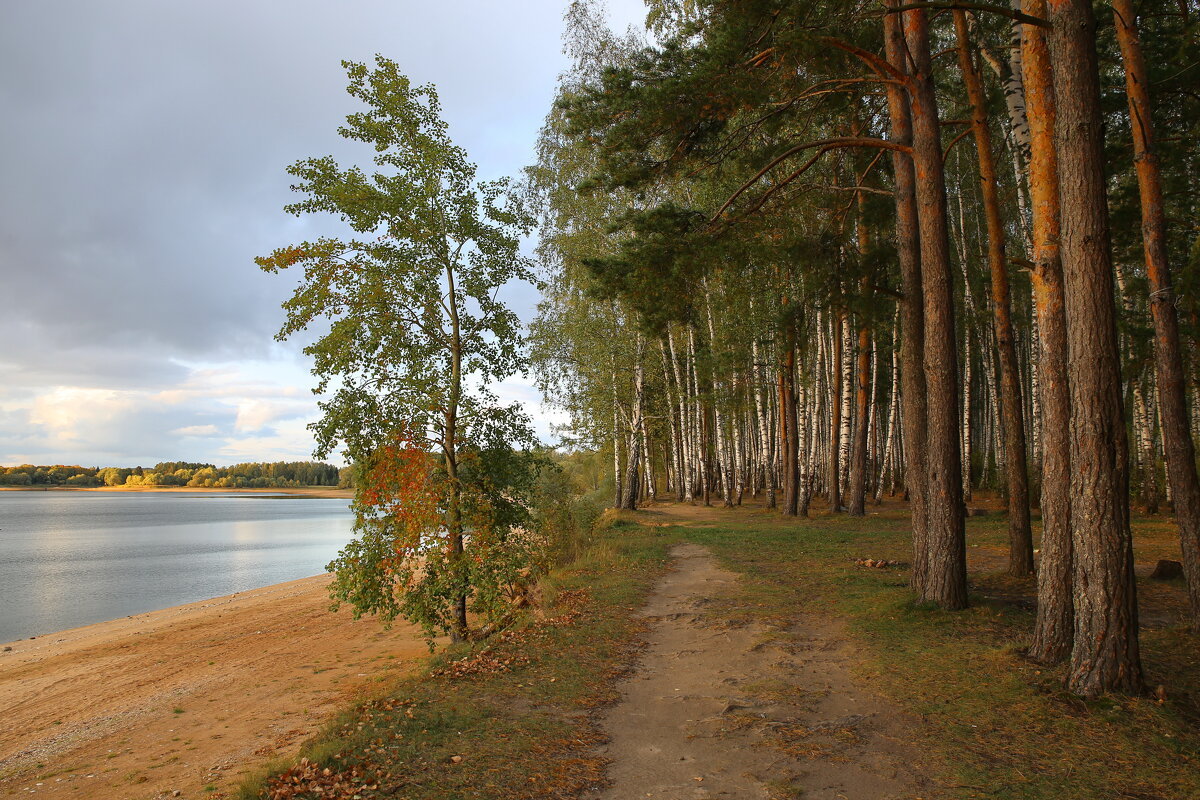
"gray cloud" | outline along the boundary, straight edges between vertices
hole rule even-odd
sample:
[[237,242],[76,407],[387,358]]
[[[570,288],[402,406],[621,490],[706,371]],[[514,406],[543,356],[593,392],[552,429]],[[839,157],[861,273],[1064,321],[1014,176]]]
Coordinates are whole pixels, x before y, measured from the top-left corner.
[[[330,153],[345,161],[366,162],[370,155],[339,140],[335,128],[355,104],[347,94],[340,59],[370,60],[376,52],[394,59],[417,81],[437,83],[454,138],[472,154],[487,177],[515,173],[531,158],[534,136],[550,102],[556,74],[566,65],[558,42],[566,0],[537,0],[517,4],[480,0],[434,4],[396,0],[290,0],[286,2],[119,0],[15,0],[0,5],[0,299],[0,432],[10,453],[25,452],[12,443],[30,438],[13,417],[46,390],[66,386],[119,390],[166,390],[192,374],[181,362],[223,362],[291,358],[297,374],[304,374],[294,346],[282,352],[271,342],[294,278],[260,274],[251,259],[279,245],[320,234],[322,222],[289,218],[280,208],[291,199],[285,167],[299,158]],[[144,430],[171,431],[210,424],[198,410],[161,419],[113,417],[109,430],[133,442]],[[623,24],[641,17],[641,2],[621,0],[614,15]],[[119,442],[96,450],[120,455]],[[528,312],[530,293],[514,292]]]

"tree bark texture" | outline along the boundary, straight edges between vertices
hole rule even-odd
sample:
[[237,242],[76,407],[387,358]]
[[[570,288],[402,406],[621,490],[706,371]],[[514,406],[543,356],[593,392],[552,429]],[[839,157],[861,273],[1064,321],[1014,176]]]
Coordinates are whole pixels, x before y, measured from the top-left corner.
[[1113,269],[1103,168],[1102,125],[1093,9],[1090,0],[1047,0],[1047,18],[1051,25],[1049,41],[1057,111],[1054,140],[1058,163],[1061,222],[1061,244],[1068,343],[1071,411],[1071,518],[1074,553],[1075,632],[1067,688],[1086,697],[1110,691],[1139,691],[1142,683],[1128,500],[1128,446],[1123,414],[1113,284]]
[[1000,394],[1002,426],[1005,441],[1009,539],[1009,573],[1018,576],[1031,575],[1033,571],[1033,544],[1029,507],[1028,478],[1021,384],[1011,313],[1011,304],[1005,247],[1005,231],[1001,215],[997,176],[981,78],[973,60],[965,10],[957,9],[953,12],[958,42],[959,62],[971,107],[971,122],[977,150],[980,183],[988,234],[988,261],[990,270],[993,318],[999,354],[1001,381]]
[[[920,237],[915,194],[915,169],[912,157],[907,153],[892,151],[896,212],[896,243],[901,275],[901,334],[900,338],[901,416],[903,429],[904,481],[910,507],[913,553],[912,586],[918,597],[923,597],[927,571],[926,520],[926,465],[927,415],[924,367],[924,311]],[[892,140],[902,144],[911,144],[913,136],[909,95],[902,87],[890,82],[887,92]],[[883,16],[887,62],[902,75],[908,73],[905,41],[899,15],[890,13]],[[886,0],[889,7],[897,6],[900,0]]]
[[845,322],[845,313],[840,311],[836,313],[832,336],[833,356],[833,364],[830,383],[830,397],[831,419],[827,493],[831,513],[837,513],[841,507],[840,478],[840,465],[842,422],[843,360],[842,333]]
[[639,499],[640,488],[639,472],[641,457],[641,440],[640,435],[642,424],[644,400],[644,371],[643,367],[644,343],[640,335],[637,341],[632,419],[629,427],[630,431],[625,483],[626,490],[622,507],[627,510],[636,510]]
[[928,422],[925,507],[928,560],[921,599],[950,610],[967,607],[964,506],[962,496],[958,393],[958,374],[953,283],[947,225],[947,209],[939,117],[933,83],[927,12],[922,8],[904,11],[902,23],[913,69],[910,81],[916,196],[920,234],[925,336],[924,364]]
[[[1038,602],[1034,633],[1028,654],[1031,659],[1048,665],[1068,658],[1073,643],[1072,548],[1070,517],[1070,400],[1068,386],[1066,324],[1059,245],[1058,171],[1053,139],[1055,116],[1054,93],[1045,33],[1040,27],[1024,24],[1022,41],[1026,102],[1031,131],[1030,180],[1034,246],[1031,280],[1037,312],[1040,359],[1038,381],[1041,414],[1042,466],[1041,509],[1042,533],[1038,573]],[[1024,0],[1024,12],[1039,19],[1045,15],[1045,0]]]
[[778,374],[780,443],[783,449],[783,513],[787,516],[797,516],[799,509],[799,480],[795,388],[794,376],[795,370],[795,347],[794,334],[789,331],[785,350]]
[[868,423],[870,416],[869,406],[871,394],[871,329],[864,324],[859,324],[858,337],[856,408],[855,425],[851,453],[851,466],[847,505],[850,516],[865,516],[865,505],[868,440]]

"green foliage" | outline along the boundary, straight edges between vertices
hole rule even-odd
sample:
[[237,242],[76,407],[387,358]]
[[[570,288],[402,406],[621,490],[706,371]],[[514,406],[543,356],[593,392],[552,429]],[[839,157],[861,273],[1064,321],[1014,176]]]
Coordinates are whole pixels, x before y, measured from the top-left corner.
[[363,797],[403,797],[416,800],[480,797],[577,797],[602,778],[590,753],[595,735],[588,711],[614,696],[612,682],[638,650],[633,646],[642,626],[636,613],[667,562],[667,551],[676,539],[659,530],[604,531],[603,539],[549,578],[557,590],[556,602],[546,602],[542,609],[553,621],[543,625],[530,615],[488,642],[454,645],[430,659],[428,666],[383,685],[377,696],[345,711],[303,746],[297,757],[268,765],[247,779],[238,796],[246,800],[288,792],[304,798],[338,796],[336,787],[378,785],[377,790],[362,790]]
[[538,475],[533,497],[532,528],[537,532],[541,544],[537,556],[541,571],[546,572],[573,561],[593,542],[596,525],[606,504],[598,493],[588,492],[580,484],[570,462],[578,461],[579,455],[567,456],[557,455],[554,461],[546,463]]
[[352,235],[280,248],[256,261],[268,273],[299,266],[302,282],[284,306],[288,316],[277,337],[284,339],[316,325],[326,332],[304,350],[312,357],[323,418],[311,426],[322,456],[340,447],[357,469],[354,475],[357,538],[332,562],[334,600],[349,602],[357,613],[403,616],[421,625],[428,633],[465,634],[467,606],[487,620],[505,613],[505,592],[529,562],[528,543],[514,533],[526,523],[533,459],[527,451],[533,440],[527,417],[515,407],[501,406],[486,386],[523,369],[525,358],[519,320],[496,296],[511,281],[534,281],[530,263],[520,252],[520,239],[532,226],[532,218],[506,181],[479,181],[464,151],[450,141],[434,86],[414,87],[393,62],[378,56],[373,67],[345,61],[351,94],[366,108],[347,117],[339,135],[372,148],[375,172],[338,165],[330,156],[301,160],[289,168],[302,199],[286,208],[289,213],[333,215]]
[[218,467],[208,464],[172,461],[159,463],[152,469],[114,467],[92,468],[59,465],[51,466],[22,465],[0,470],[0,485],[18,486],[27,485],[61,485],[78,487],[157,486],[185,486],[215,488],[292,488],[308,486],[338,486],[338,469],[330,464],[313,462],[257,462],[236,464],[228,467]]
[[[457,315],[463,369],[484,383],[509,376],[521,367],[519,320],[495,295],[510,281],[534,280],[528,259],[520,253],[520,237],[529,229],[531,219],[505,181],[476,181],[476,168],[448,137],[433,86],[413,87],[393,62],[378,57],[374,71],[361,64],[343,62],[350,77],[349,92],[368,106],[368,110],[349,115],[340,135],[371,146],[379,172],[368,175],[357,167],[342,168],[330,157],[301,160],[288,169],[299,180],[292,188],[305,197],[285,209],[294,214],[332,214],[363,238],[323,239],[282,248],[255,261],[268,273],[299,266],[304,272],[301,284],[284,306],[288,317],[277,338],[283,340],[324,320],[330,330],[304,351],[314,358],[315,392],[331,394],[320,403],[324,418],[312,426],[321,457],[343,444],[351,456],[367,455],[400,424],[420,432],[438,426],[442,409],[454,403],[453,310]],[[468,419],[487,415],[492,399],[484,392],[461,397]]]
[[534,485],[540,470],[548,466],[546,459],[530,449],[514,449],[501,431],[494,431],[483,446],[467,446],[459,453],[461,508],[466,528],[466,559],[456,562],[445,514],[447,481],[436,460],[419,450],[408,449],[408,460],[380,447],[373,460],[359,468],[355,483],[356,536],[327,568],[336,574],[330,591],[336,603],[350,603],[355,616],[372,613],[389,622],[399,616],[421,626],[429,638],[453,629],[456,598],[467,596],[470,611],[489,621],[505,615],[514,590],[527,582],[545,543],[533,527]]

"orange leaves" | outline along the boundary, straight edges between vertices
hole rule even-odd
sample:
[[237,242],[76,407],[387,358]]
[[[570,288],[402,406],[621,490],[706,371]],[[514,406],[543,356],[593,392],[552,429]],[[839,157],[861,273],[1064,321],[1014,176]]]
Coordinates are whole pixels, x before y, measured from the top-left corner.
[[376,790],[379,784],[368,781],[364,770],[358,766],[353,766],[347,770],[334,771],[329,768],[323,768],[306,758],[302,758],[297,764],[271,780],[267,788],[266,797],[270,800],[289,800],[305,795],[312,795],[343,798],[358,797],[361,790]]
[[392,519],[402,529],[418,533],[436,526],[439,515],[439,493],[434,482],[432,456],[414,443],[412,436],[405,431],[393,435],[393,440],[376,451],[361,477],[357,503],[371,514]]

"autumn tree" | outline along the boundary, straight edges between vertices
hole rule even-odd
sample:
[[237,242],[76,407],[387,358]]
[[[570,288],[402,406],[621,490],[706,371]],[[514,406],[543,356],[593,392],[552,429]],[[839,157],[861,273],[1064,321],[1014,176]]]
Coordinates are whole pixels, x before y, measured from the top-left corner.
[[503,609],[503,589],[523,564],[526,540],[512,534],[524,521],[533,458],[518,446],[532,442],[527,419],[517,408],[501,406],[486,386],[523,368],[524,358],[518,318],[496,295],[510,281],[533,281],[530,265],[518,245],[531,220],[505,182],[480,182],[465,152],[450,141],[434,87],[412,85],[392,61],[377,56],[374,67],[346,61],[350,93],[367,107],[348,116],[340,135],[373,149],[376,172],[338,165],[331,156],[301,160],[288,169],[302,199],[286,208],[291,214],[330,214],[350,228],[346,238],[323,238],[282,248],[256,261],[269,273],[296,267],[304,272],[299,286],[284,306],[288,316],[277,338],[283,340],[314,326],[319,336],[304,352],[312,356],[323,418],[312,425],[321,456],[341,446],[348,460],[359,465],[355,502],[357,538],[333,561],[335,598],[389,619],[399,614],[423,625],[427,632],[466,636],[468,607],[487,617]]

